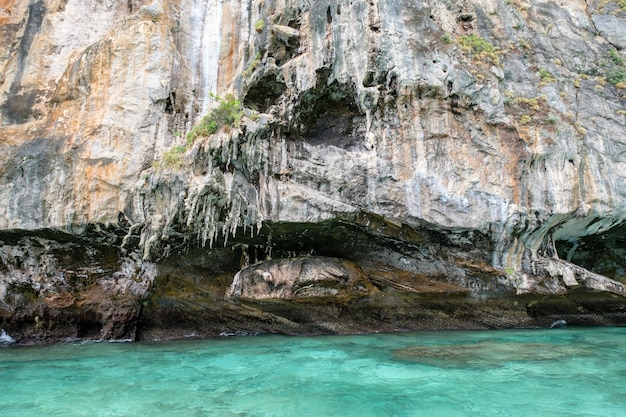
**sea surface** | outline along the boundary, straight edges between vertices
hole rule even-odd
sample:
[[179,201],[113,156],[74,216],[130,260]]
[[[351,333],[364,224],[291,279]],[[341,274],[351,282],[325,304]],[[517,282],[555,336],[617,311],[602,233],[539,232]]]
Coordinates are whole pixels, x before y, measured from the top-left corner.
[[57,416],[168,416],[353,416],[357,417],[380,416],[538,416],[572,416],[626,417],[626,327],[610,328],[564,328],[540,330],[456,331],[310,337],[263,336],[151,343],[76,343],[42,347],[0,347],[0,416],[10,417]]

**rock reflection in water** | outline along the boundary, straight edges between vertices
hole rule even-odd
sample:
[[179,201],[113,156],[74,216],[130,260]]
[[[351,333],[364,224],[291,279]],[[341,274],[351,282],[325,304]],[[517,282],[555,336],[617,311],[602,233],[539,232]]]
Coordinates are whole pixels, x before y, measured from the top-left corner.
[[520,361],[553,361],[576,357],[593,355],[589,348],[573,346],[564,346],[546,343],[485,342],[471,344],[427,346],[415,346],[394,350],[393,354],[395,358],[405,361],[409,361],[439,367],[459,367],[476,366],[493,367],[502,366],[509,362]]

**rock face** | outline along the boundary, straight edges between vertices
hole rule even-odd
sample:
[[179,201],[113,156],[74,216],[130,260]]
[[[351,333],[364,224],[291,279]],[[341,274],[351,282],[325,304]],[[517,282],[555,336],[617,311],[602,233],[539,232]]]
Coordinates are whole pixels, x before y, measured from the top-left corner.
[[286,259],[263,262],[240,270],[235,276],[227,296],[233,298],[262,299],[291,299],[295,298],[357,296],[368,295],[375,287],[371,286],[367,277],[359,268],[344,261],[317,257],[318,258]]
[[[443,1],[165,0],[116,2],[95,0],[0,0],[0,328],[20,343],[57,341],[68,338],[137,339],[265,332],[299,334],[410,329],[547,326],[557,318],[572,324],[623,324],[626,319],[626,127],[625,11],[621,2],[460,0]],[[185,138],[203,116],[226,102],[244,107],[231,123]]]

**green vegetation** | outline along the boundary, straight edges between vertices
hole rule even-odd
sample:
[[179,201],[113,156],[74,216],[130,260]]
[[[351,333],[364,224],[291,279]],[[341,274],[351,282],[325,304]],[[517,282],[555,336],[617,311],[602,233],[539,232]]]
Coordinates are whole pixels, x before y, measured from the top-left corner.
[[261,61],[262,56],[260,52],[257,52],[254,58],[246,68],[243,72],[242,74],[244,78],[248,78],[256,68]]
[[[222,98],[214,95],[210,96],[218,102],[218,106],[210,111],[209,114],[203,117],[199,124],[192,128],[186,137],[186,144],[173,147],[164,154],[162,160],[153,162],[152,167],[156,169],[178,169],[182,168],[184,161],[183,154],[193,143],[196,138],[202,136],[208,136],[217,132],[220,128],[238,125],[243,115],[243,108],[241,104],[231,93]],[[175,132],[174,136],[179,136],[180,132]]]
[[158,169],[166,168],[169,169],[180,169],[183,165],[183,154],[187,148],[184,146],[176,146],[167,151],[163,156],[162,161],[156,161],[152,164],[153,168]]
[[605,64],[606,70],[601,78],[603,82],[607,82],[621,89],[626,80],[626,63],[623,57],[619,53],[616,49],[609,50],[610,65]]
[[556,80],[552,74],[548,71],[544,69],[540,69],[538,73],[541,79],[540,87],[546,85],[550,83],[556,82]]
[[211,135],[215,133],[222,127],[234,126],[239,124],[243,113],[243,108],[240,102],[231,93],[222,98],[214,95],[211,97],[219,102],[218,106],[210,111],[209,114],[203,117],[199,124],[194,127],[187,135],[186,139],[187,145],[191,145],[197,137]]
[[449,33],[444,33],[441,37],[441,39],[443,42],[448,44],[451,43],[451,37]]
[[612,49],[609,53],[609,55],[611,59],[615,64],[620,66],[624,65],[624,60],[619,54],[616,49]]
[[537,99],[535,98],[529,98],[521,97],[516,100],[516,101],[527,104],[529,106],[534,110],[538,110],[539,109],[539,105]]
[[478,59],[489,58],[494,64],[499,65],[499,56],[502,52],[486,40],[474,34],[469,35],[463,35],[458,38],[458,41],[462,50],[468,53],[474,54]]
[[522,103],[527,105],[533,109],[534,110],[539,110],[539,103],[537,98],[518,97],[513,100],[517,103]]
[[616,85],[621,83],[626,82],[626,67],[622,66],[620,67],[614,68],[608,71],[606,76],[606,80],[611,84]]
[[174,147],[164,154],[163,160],[163,164],[168,167],[173,168],[178,168],[182,167],[183,163],[183,154],[186,149],[183,145]]
[[546,119],[546,122],[550,124],[556,124],[558,120],[558,118],[557,117],[553,115],[549,115]]
[[512,106],[514,107],[510,110],[519,117],[518,121],[520,125],[526,125],[531,123],[538,124],[546,123],[547,124],[556,124],[559,120],[555,115],[551,114],[546,115],[548,108],[548,99],[546,95],[542,95],[534,97],[515,97],[514,93],[510,91],[506,91],[505,94],[504,105]]
[[531,46],[524,38],[520,37],[517,40],[518,43],[523,49],[530,50],[533,48]]
[[265,25],[265,24],[264,20],[261,19],[256,22],[254,26],[255,31],[260,32],[264,29]]

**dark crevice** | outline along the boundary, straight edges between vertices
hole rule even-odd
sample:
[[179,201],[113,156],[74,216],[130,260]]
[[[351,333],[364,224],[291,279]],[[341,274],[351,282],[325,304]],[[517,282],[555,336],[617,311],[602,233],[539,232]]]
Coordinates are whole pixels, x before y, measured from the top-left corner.
[[555,241],[555,246],[559,257],[582,267],[590,271],[624,283],[626,283],[626,224],[622,224],[607,231],[597,234],[564,240]]
[[[297,56],[300,50],[300,41],[298,37],[285,38],[275,33],[274,34],[267,49],[267,58],[274,58],[276,66],[280,66]],[[299,31],[299,24],[295,21],[290,21],[288,26]]]
[[174,104],[176,100],[176,93],[172,92],[166,100],[165,105],[165,113],[170,114],[174,113]]
[[278,100],[286,90],[286,85],[273,74],[269,74],[257,81],[252,85],[250,87],[244,98],[243,103],[245,107],[264,113],[266,113],[272,105],[276,104]]

